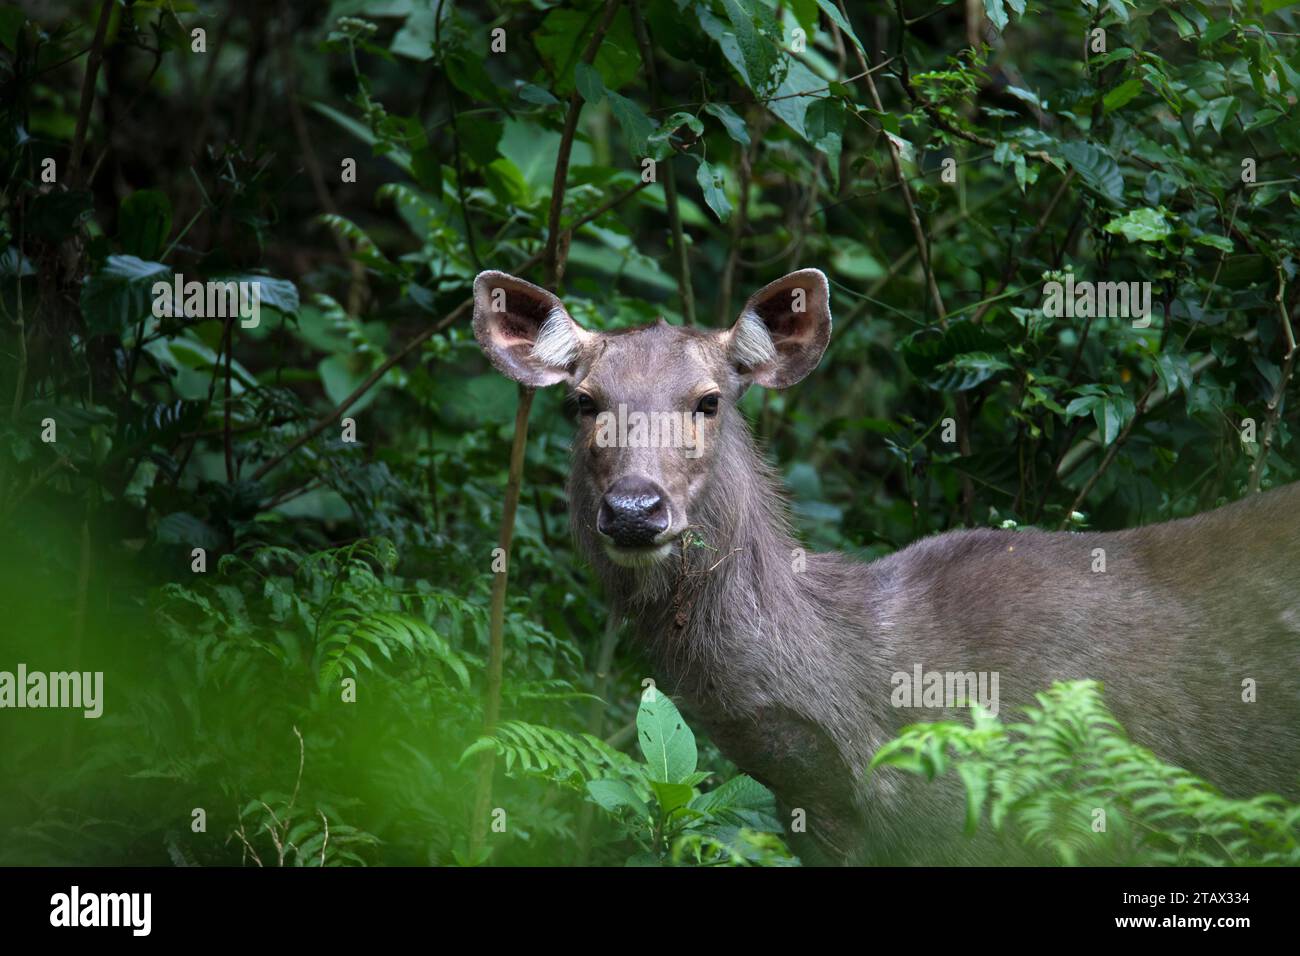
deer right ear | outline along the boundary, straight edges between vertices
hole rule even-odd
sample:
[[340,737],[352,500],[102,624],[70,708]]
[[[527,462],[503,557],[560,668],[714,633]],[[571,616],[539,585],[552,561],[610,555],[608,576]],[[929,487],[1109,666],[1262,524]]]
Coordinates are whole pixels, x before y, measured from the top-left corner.
[[573,375],[583,350],[593,337],[573,320],[560,300],[546,289],[499,271],[489,270],[480,273],[475,280],[473,325],[476,339],[494,366],[504,375],[529,387],[545,387],[568,379]]

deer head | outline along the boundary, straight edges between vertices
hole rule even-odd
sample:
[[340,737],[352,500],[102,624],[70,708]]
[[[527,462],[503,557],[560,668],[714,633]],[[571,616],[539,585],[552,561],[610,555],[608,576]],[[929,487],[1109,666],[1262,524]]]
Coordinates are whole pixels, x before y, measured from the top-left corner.
[[727,495],[727,483],[751,478],[728,464],[728,448],[748,442],[747,428],[735,406],[750,384],[783,389],[801,380],[817,366],[830,338],[831,322],[828,279],[817,269],[803,269],[775,281],[753,294],[730,329],[712,330],[673,326],[662,320],[644,328],[594,333],[579,326],[555,294],[497,270],[481,272],[474,282],[474,329],[478,342],[499,372],[529,387],[567,383],[579,413],[569,500],[578,537],[591,536],[612,562],[623,567],[645,567],[661,562],[692,523],[692,517],[705,495]]

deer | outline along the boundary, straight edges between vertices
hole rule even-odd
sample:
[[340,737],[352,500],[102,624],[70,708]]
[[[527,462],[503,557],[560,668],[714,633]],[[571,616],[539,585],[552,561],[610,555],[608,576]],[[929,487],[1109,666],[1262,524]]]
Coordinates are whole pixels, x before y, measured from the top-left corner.
[[[918,672],[996,674],[1000,708],[1025,706],[1057,680],[1100,680],[1107,706],[1137,743],[1235,796],[1269,792],[1296,796],[1300,750],[1300,482],[1276,488],[1189,518],[1107,532],[962,528],[932,535],[869,563],[841,553],[806,553],[792,531],[783,488],[736,404],[750,386],[785,390],[819,366],[832,330],[829,281],[819,269],[791,272],[753,293],[729,329],[656,323],[638,328],[590,332],[575,321],[556,294],[500,271],[483,271],[474,280],[473,329],[494,369],[530,389],[565,384],[578,406],[567,494],[573,540],[651,665],[656,686],[674,696],[731,762],[773,791],[791,849],[807,864],[988,863],[989,845],[962,836],[962,788],[954,773],[931,782],[890,767],[869,768],[874,753],[908,724],[971,714],[947,699],[935,707],[898,706],[897,675]],[[678,417],[686,430],[679,443],[610,439],[609,416],[620,410]]]

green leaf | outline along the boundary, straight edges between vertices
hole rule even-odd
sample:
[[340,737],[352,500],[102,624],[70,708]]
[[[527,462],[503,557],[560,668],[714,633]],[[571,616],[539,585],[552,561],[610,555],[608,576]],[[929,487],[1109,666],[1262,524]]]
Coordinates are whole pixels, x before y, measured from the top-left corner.
[[626,147],[634,159],[640,159],[650,155],[648,140],[650,136],[656,129],[655,123],[650,119],[636,102],[614,92],[608,92],[607,97],[613,114],[621,129]]
[[0,9],[0,44],[12,52],[16,52],[18,34],[26,22],[26,18],[21,9],[11,4],[4,4]]
[[1174,24],[1178,32],[1180,38],[1185,40],[1196,35],[1196,31],[1192,24],[1184,17],[1173,9],[1166,9],[1166,13]]
[[649,779],[665,783],[679,783],[695,771],[698,757],[694,735],[668,696],[652,686],[648,688],[642,696],[636,719],[639,745],[646,761]]
[[726,222],[731,215],[732,207],[726,195],[724,187],[724,178],[721,168],[712,166],[705,161],[701,161],[697,170],[697,181],[703,192],[705,201],[722,222]]
[[130,194],[122,201],[119,214],[119,229],[122,246],[127,253],[145,259],[153,259],[164,251],[171,230],[172,220],[172,207],[165,194],[157,190],[140,190]]
[[710,103],[705,106],[705,111],[719,120],[723,125],[729,136],[736,142],[743,146],[749,146],[751,141],[747,128],[743,119],[728,105],[719,103]]
[[1100,432],[1102,433],[1103,447],[1108,446],[1114,442],[1120,432],[1135,415],[1135,402],[1126,396],[1107,396],[1093,407],[1094,419]]
[[857,48],[865,54],[866,50],[861,40],[856,35],[848,21],[844,17],[837,5],[831,0],[817,0],[817,4],[824,13]]
[[597,105],[605,97],[605,88],[599,72],[592,66],[584,62],[579,62],[575,68],[575,82],[579,93],[585,102],[591,105]]
[[603,809],[613,814],[625,809],[630,810],[639,818],[649,817],[649,808],[646,803],[626,781],[614,779],[587,781],[586,788],[592,800]]
[[684,783],[667,783],[651,779],[650,786],[655,795],[662,813],[666,815],[689,803],[694,794],[693,787]]
[[[548,13],[534,36],[535,47],[555,78],[554,92],[562,98],[575,90],[575,71],[598,19],[590,11],[557,7]],[[618,90],[639,77],[642,72],[641,60],[629,12],[624,4],[615,16],[596,53],[593,65],[607,90]]]
[[977,325],[968,321],[951,322],[947,330],[932,328],[921,329],[901,341],[898,346],[909,369],[918,379],[927,380],[942,366],[963,354],[990,351],[1001,349],[1003,343],[983,325]]
[[1130,78],[1107,93],[1103,99],[1103,112],[1108,113],[1120,109],[1140,94],[1143,88],[1142,80],[1135,78]]
[[171,274],[170,268],[161,263],[143,260],[131,255],[108,256],[102,269],[87,280],[81,292],[80,305],[87,325],[92,334],[121,334],[131,325],[151,314],[153,299],[152,288],[155,282],[168,280]]
[[560,101],[548,91],[534,83],[524,83],[518,90],[520,98],[527,102],[548,107],[561,105]]
[[1173,395],[1180,387],[1186,390],[1190,389],[1193,383],[1193,375],[1189,361],[1185,355],[1171,351],[1165,351],[1156,358],[1156,370],[1162,386],[1168,395]]
[[1278,110],[1269,108],[1257,110],[1250,122],[1246,124],[1245,131],[1250,132],[1271,125],[1286,114]]
[[1105,225],[1105,231],[1112,234],[1122,234],[1129,242],[1158,242],[1168,237],[1173,231],[1162,207],[1158,209],[1144,207],[1134,209],[1122,216],[1116,217]]
[[1235,246],[1231,238],[1214,234],[1204,233],[1194,239],[1197,244],[1208,246],[1230,254],[1234,251]]
[[230,281],[245,282],[256,285],[260,306],[272,308],[285,315],[296,315],[300,308],[300,300],[298,291],[294,283],[288,280],[257,274],[242,273],[215,277],[213,281],[226,282]]
[[1238,106],[1238,101],[1236,97],[1228,96],[1218,98],[1210,102],[1206,108],[1209,120],[1215,132],[1221,134],[1224,127],[1228,125]]
[[842,135],[845,124],[845,107],[840,99],[827,97],[818,100],[809,106],[805,116],[806,137],[809,143],[827,156],[828,161],[827,165],[832,177],[833,184],[837,186],[842,142]]
[[1014,367],[1004,361],[986,352],[976,352],[959,355],[938,368],[937,375],[926,383],[931,387],[941,391],[962,391],[971,389],[990,379],[1000,372],[1010,370]]
[[1123,200],[1124,181],[1118,165],[1112,157],[1102,149],[1092,144],[1078,141],[1071,141],[1061,144],[1060,152],[1076,171],[1087,186],[1110,202],[1118,204]]
[[772,75],[781,56],[772,41],[758,30],[755,24],[753,0],[746,0],[746,8],[742,8],[740,0],[721,0],[745,63],[748,85],[758,96],[768,96],[778,79]]

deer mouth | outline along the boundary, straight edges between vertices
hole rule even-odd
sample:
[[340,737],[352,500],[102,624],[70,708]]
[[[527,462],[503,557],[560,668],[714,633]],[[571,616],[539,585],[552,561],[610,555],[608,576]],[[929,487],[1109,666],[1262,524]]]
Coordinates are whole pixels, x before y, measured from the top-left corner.
[[604,552],[614,564],[627,568],[642,568],[652,566],[667,558],[672,551],[676,537],[664,541],[642,546],[620,546],[609,540],[604,541]]

